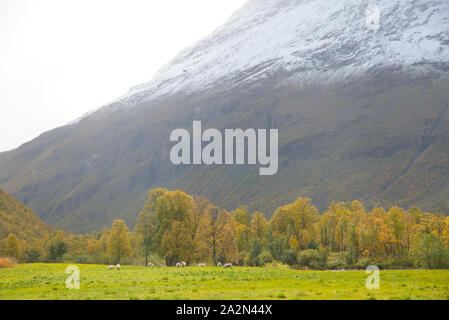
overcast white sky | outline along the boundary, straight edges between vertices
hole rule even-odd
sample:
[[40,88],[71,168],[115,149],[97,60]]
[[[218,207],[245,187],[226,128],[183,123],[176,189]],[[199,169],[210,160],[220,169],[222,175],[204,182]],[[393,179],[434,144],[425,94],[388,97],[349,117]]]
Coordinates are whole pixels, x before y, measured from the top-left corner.
[[182,49],[203,37],[225,22],[228,17],[243,4],[245,0],[38,0],[0,0],[0,152],[15,148],[48,130],[65,124],[91,110],[111,101],[125,93],[131,87],[151,79],[152,75]]

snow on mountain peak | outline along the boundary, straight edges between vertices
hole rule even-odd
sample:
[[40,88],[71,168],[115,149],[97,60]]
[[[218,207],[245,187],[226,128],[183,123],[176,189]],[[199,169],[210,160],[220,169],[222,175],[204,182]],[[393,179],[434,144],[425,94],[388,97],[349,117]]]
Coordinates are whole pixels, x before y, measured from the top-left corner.
[[[306,83],[346,78],[366,72],[372,67],[398,65],[414,70],[421,71],[441,65],[448,70],[449,60],[449,2],[445,0],[382,0],[372,1],[350,0],[250,0],[231,16],[226,23],[209,36],[183,51],[159,71],[151,81],[134,87],[124,96],[119,99],[120,104],[131,105],[143,101],[180,91],[189,92],[206,89],[219,81],[226,81],[232,85],[236,85],[236,76],[241,81],[253,81],[279,70],[293,71],[295,81]],[[369,5],[379,9],[380,15],[380,24],[378,29],[369,28],[366,24]]]

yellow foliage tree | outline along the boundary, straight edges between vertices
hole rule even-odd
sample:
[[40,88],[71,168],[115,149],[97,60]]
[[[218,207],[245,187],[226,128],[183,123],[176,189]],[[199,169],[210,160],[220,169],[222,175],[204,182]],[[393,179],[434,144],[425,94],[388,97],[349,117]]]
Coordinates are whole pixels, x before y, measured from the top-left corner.
[[270,221],[272,230],[274,235],[279,234],[287,235],[292,232],[298,242],[300,249],[305,249],[308,244],[313,238],[315,235],[315,224],[318,220],[318,211],[311,203],[311,199],[299,197],[295,202],[278,208]]
[[162,246],[165,251],[166,261],[167,265],[173,265],[178,262],[185,261],[188,265],[191,261],[194,253],[194,244],[193,240],[189,234],[188,230],[186,226],[183,222],[174,221],[171,228],[164,233],[162,240]]
[[251,221],[251,233],[253,237],[262,242],[265,236],[268,229],[268,222],[267,220],[262,213],[258,212],[255,212]]
[[17,259],[19,258],[20,246],[19,240],[15,234],[9,234],[5,241],[4,248],[4,255],[8,257],[11,257]]
[[111,229],[110,233],[107,240],[107,251],[110,256],[114,259],[115,263],[120,263],[121,259],[128,257],[132,254],[132,250],[129,235],[129,231],[124,221],[122,220],[114,220]]
[[289,242],[289,246],[295,249],[296,250],[300,249],[299,248],[299,244],[297,240],[293,237],[290,237]]

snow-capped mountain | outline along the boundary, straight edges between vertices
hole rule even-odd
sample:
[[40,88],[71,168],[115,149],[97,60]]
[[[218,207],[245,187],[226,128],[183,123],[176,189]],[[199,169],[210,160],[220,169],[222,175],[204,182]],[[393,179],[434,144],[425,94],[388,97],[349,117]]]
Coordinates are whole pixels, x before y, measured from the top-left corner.
[[[276,208],[301,196],[309,197],[322,212],[333,201],[361,200],[368,206],[419,206],[424,210],[449,213],[449,37],[449,0],[431,0],[366,1],[360,0],[250,0],[214,33],[183,51],[165,66],[148,82],[135,87],[113,103],[91,112],[71,124],[48,132],[15,150],[0,154],[0,186],[30,207],[45,221],[76,232],[100,230],[117,218],[125,219],[132,227],[151,187],[179,188],[191,194],[204,196],[230,211],[241,204],[270,216]],[[193,120],[201,120],[205,128],[279,128],[279,171],[274,177],[261,177],[253,166],[174,166],[169,162],[170,132],[177,128],[191,128]]]
[[[189,92],[202,91],[219,82],[238,85],[240,81],[256,81],[280,70],[294,73],[291,80],[301,83],[306,83],[338,80],[363,74],[374,67],[400,66],[414,72],[430,72],[440,68],[449,68],[449,2],[444,0],[400,0],[396,1],[330,0],[250,0],[221,27],[208,37],[182,52],[159,71],[151,81],[132,88],[123,99],[132,103],[182,91]],[[370,27],[370,15],[378,15],[378,26]],[[238,77],[242,78],[237,82],[232,80]]]

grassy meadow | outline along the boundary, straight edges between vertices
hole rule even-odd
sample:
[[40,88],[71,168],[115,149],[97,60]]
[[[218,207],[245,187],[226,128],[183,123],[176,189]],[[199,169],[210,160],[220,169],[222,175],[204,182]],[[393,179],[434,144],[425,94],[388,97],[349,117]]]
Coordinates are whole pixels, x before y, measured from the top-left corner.
[[122,266],[122,270],[108,270],[106,265],[77,265],[80,269],[80,290],[68,290],[64,284],[68,275],[64,272],[69,264],[22,264],[12,268],[0,269],[0,299],[130,299],[134,300],[143,299],[206,299],[210,300],[227,299],[383,299],[440,299],[449,300],[449,270],[388,270],[380,272],[380,290],[368,290],[365,285],[368,275],[363,271],[322,271],[298,270],[283,268],[264,268],[236,267],[225,269],[216,267],[156,268],[149,268],[134,266]]

